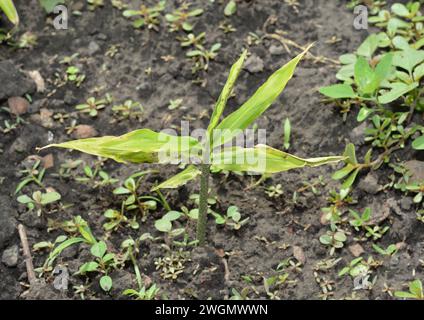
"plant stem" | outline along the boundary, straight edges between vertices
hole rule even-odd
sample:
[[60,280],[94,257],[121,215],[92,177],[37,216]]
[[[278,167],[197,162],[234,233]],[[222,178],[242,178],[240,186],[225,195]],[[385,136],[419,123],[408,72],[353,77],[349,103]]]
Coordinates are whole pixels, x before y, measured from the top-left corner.
[[209,165],[205,164],[200,164],[201,173],[200,184],[199,205],[199,209],[197,225],[197,240],[199,241],[199,245],[203,245],[205,241],[206,233],[207,218],[208,208],[208,197],[209,179],[210,169]]

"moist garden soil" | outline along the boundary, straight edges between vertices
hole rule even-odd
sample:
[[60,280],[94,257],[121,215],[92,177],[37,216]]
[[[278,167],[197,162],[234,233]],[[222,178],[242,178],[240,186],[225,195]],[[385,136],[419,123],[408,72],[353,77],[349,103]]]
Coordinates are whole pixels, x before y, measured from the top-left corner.
[[[73,1],[71,6],[82,14],[70,16],[69,30],[55,30],[37,0],[19,1],[17,6],[21,19],[20,33],[31,30],[39,39],[33,49],[17,49],[4,45],[0,46],[0,58],[3,70],[0,81],[4,93],[0,104],[5,107],[10,96],[31,95],[32,101],[27,112],[21,116],[26,121],[15,130],[0,136],[1,157],[0,176],[0,252],[21,245],[17,230],[18,222],[26,227],[30,245],[43,241],[52,241],[64,231],[47,232],[47,219],[64,222],[79,214],[87,221],[97,238],[105,238],[103,212],[109,208],[119,209],[122,198],[112,194],[113,186],[99,188],[55,176],[61,164],[70,159],[81,159],[90,166],[97,160],[93,157],[63,150],[44,150],[38,154],[36,147],[71,139],[65,131],[72,120],[56,121],[53,114],[72,114],[80,124],[90,125],[101,135],[118,135],[140,128],[160,129],[179,127],[181,119],[189,120],[191,129],[206,128],[210,114],[232,64],[247,44],[246,39],[251,32],[261,36],[281,29],[286,37],[303,46],[316,41],[312,54],[335,60],[342,54],[354,51],[371,30],[358,31],[352,27],[354,16],[343,1],[330,0],[299,1],[298,11],[281,0],[239,1],[236,14],[225,18],[223,1],[192,1],[193,8],[200,7],[206,11],[195,19],[195,33],[206,31],[207,47],[219,41],[223,45],[216,59],[210,62],[208,72],[200,74],[204,85],[196,84],[186,52],[176,39],[177,34],[168,31],[163,18],[159,31],[133,28],[130,21],[107,1],[104,7],[89,12],[84,1]],[[167,254],[162,234],[154,228],[154,221],[167,212],[161,207],[151,213],[138,230],[120,228],[105,239],[110,252],[118,252],[122,241],[148,232],[161,239],[142,241],[137,261],[146,282],[156,283],[160,290],[160,297],[179,299],[209,298],[224,299],[247,287],[249,298],[268,298],[263,280],[279,274],[274,270],[285,259],[303,263],[300,269],[292,267],[285,283],[270,290],[282,299],[320,299],[323,292],[316,280],[317,276],[330,282],[334,293],[328,298],[392,299],[384,290],[386,285],[397,290],[404,289],[407,282],[424,276],[420,261],[424,252],[424,224],[417,220],[414,205],[400,193],[367,188],[369,179],[380,186],[387,184],[390,171],[384,167],[368,176],[365,171],[360,178],[367,181],[354,189],[352,195],[359,203],[350,207],[359,211],[371,206],[377,215],[386,216],[385,223],[391,228],[378,244],[384,248],[391,243],[403,243],[403,248],[393,257],[378,256],[371,246],[371,241],[360,243],[364,251],[362,257],[374,256],[385,262],[372,273],[377,278],[372,290],[355,290],[351,277],[338,277],[338,272],[355,257],[349,247],[358,244],[351,228],[347,243],[332,256],[342,260],[328,271],[315,271],[317,263],[331,257],[328,249],[318,241],[330,226],[321,223],[321,208],[328,206],[328,192],[340,186],[330,178],[335,165],[277,174],[256,187],[249,188],[259,177],[217,174],[211,179],[211,194],[218,196],[217,212],[224,212],[231,204],[239,207],[242,217],[249,217],[249,222],[237,231],[217,225],[209,218],[207,244],[204,248],[183,248],[190,253],[182,274],[175,280],[163,280],[153,261]],[[335,106],[323,103],[317,88],[335,82],[336,65],[330,61],[303,60],[281,97],[257,122],[259,128],[267,128],[267,144],[282,149],[283,121],[289,117],[292,127],[290,153],[305,157],[342,154],[347,142],[362,143],[363,139],[353,111],[344,122]],[[54,276],[47,275],[29,291],[23,254],[19,251],[17,266],[0,263],[0,299],[80,299],[72,287],[91,282],[86,298],[121,299],[123,290],[137,287],[131,263],[111,274],[115,287],[106,295],[98,285],[98,278],[73,275],[83,263],[91,259],[87,245],[78,245],[65,250],[56,262],[69,269],[69,289],[59,293],[52,285]],[[276,40],[265,38],[259,43],[250,45],[249,50],[256,57],[240,75],[236,88],[236,96],[230,100],[225,113],[233,112],[275,70],[295,56],[299,50],[289,45],[290,53]],[[22,178],[20,171],[34,164],[34,158],[53,154],[54,166],[46,170],[44,184],[62,194],[62,203],[72,205],[38,217],[16,201],[15,188]],[[116,103],[129,99],[140,102],[145,107],[141,120],[114,121],[110,105],[94,118],[75,112],[75,106],[91,96],[101,98],[110,93]],[[168,178],[180,170],[175,166],[120,165],[108,160],[102,169],[122,182],[132,173],[149,168],[159,171],[148,175],[139,192],[147,196],[152,185]],[[58,87],[56,73],[63,77],[66,67],[59,60],[79,52],[75,63],[87,77],[78,89],[72,82]],[[198,192],[198,183],[190,183],[177,190],[164,192],[171,206],[178,210],[183,206],[194,207],[188,196]],[[293,193],[303,187],[303,181],[314,181],[321,175],[326,185],[318,187],[318,195],[309,190],[298,192],[298,200],[293,203]],[[35,92],[35,85],[24,74],[37,69],[47,83],[45,93]],[[265,193],[266,187],[282,184],[283,195],[272,199]],[[35,267],[41,267],[47,256],[47,252],[32,252]],[[225,35],[218,27],[225,20],[238,30]],[[182,108],[168,110],[169,100],[183,98]],[[397,154],[402,159],[420,159],[411,150]],[[23,193],[29,194],[40,188],[33,183],[23,188]],[[8,112],[1,112],[0,122],[15,120]],[[194,236],[196,226],[188,224],[189,235]],[[363,145],[358,150],[360,159],[368,148]],[[113,57],[109,54],[112,46],[119,50]],[[168,10],[179,3],[168,0]],[[335,43],[328,41],[334,36],[341,40]]]

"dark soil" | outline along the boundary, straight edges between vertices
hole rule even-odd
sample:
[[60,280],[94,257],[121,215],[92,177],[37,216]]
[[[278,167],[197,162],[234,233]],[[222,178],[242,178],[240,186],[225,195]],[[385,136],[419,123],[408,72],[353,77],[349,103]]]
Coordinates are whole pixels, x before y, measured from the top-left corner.
[[[71,16],[69,30],[54,30],[36,0],[18,3],[22,23],[21,32],[29,30],[38,36],[38,44],[32,49],[14,49],[3,44],[0,48],[0,63],[10,59],[17,79],[20,71],[39,70],[46,82],[46,93],[36,93],[30,80],[23,78],[6,91],[0,104],[7,107],[7,97],[29,93],[33,100],[28,113],[22,116],[26,122],[10,133],[0,135],[1,160],[0,177],[4,178],[0,187],[0,252],[20,243],[16,227],[19,222],[27,228],[30,245],[42,241],[52,241],[64,231],[47,232],[47,218],[63,222],[78,214],[88,221],[97,238],[103,238],[103,212],[108,208],[120,208],[120,199],[112,194],[113,187],[97,188],[68,179],[59,179],[53,175],[67,159],[83,159],[88,165],[96,162],[94,157],[57,150],[47,150],[37,154],[36,148],[52,142],[69,140],[64,128],[70,125],[70,118],[63,123],[39,117],[46,109],[56,113],[71,114],[78,119],[78,123],[91,125],[102,135],[116,135],[144,127],[156,130],[180,125],[180,119],[190,119],[190,128],[207,127],[208,117],[224,83],[229,69],[246,44],[245,40],[249,33],[264,34],[264,25],[270,16],[276,16],[275,24],[267,25],[266,31],[283,30],[288,38],[304,45],[314,42],[313,54],[337,60],[339,55],[354,51],[366,36],[368,32],[353,30],[353,13],[345,8],[344,1],[327,0],[301,1],[298,13],[282,0],[239,1],[237,15],[224,18],[222,1],[191,1],[206,11],[196,19],[195,32],[205,31],[209,46],[216,42],[222,43],[222,48],[207,72],[201,75],[206,81],[205,86],[195,85],[190,64],[174,33],[168,32],[163,21],[159,32],[134,29],[129,21],[107,1],[104,8],[88,11],[83,1],[73,1],[73,6],[83,13],[79,16]],[[262,279],[277,275],[275,269],[282,260],[293,257],[293,248],[301,247],[305,260],[301,271],[292,270],[286,283],[275,290],[280,299],[319,299],[322,292],[315,279],[314,269],[318,261],[330,258],[328,249],[319,242],[319,237],[330,228],[320,223],[321,209],[327,205],[328,192],[339,185],[329,177],[336,167],[325,166],[312,169],[298,170],[276,175],[257,187],[246,189],[258,177],[216,174],[211,182],[211,192],[219,197],[217,210],[223,212],[231,205],[239,206],[242,217],[250,217],[249,222],[238,231],[218,226],[209,218],[208,247],[191,249],[183,274],[175,281],[163,280],[154,264],[155,259],[166,254],[162,240],[142,242],[138,262],[144,275],[157,284],[163,297],[183,299],[204,298],[223,299],[230,296],[232,287],[240,291],[245,287],[251,287],[249,298],[267,298]],[[267,144],[282,148],[282,122],[288,117],[293,125],[290,153],[308,157],[342,153],[347,142],[359,137],[352,137],[352,130],[359,125],[352,113],[344,124],[337,110],[323,103],[317,88],[335,82],[336,65],[308,60],[301,63],[284,93],[257,123],[259,127],[267,129]],[[379,244],[383,247],[393,243],[405,242],[405,246],[395,257],[381,258],[385,262],[372,274],[377,277],[373,290],[357,290],[354,297],[362,299],[391,299],[384,289],[385,285],[400,291],[409,280],[423,277],[423,269],[418,260],[423,257],[424,225],[416,219],[414,207],[400,206],[401,194],[390,191],[372,194],[356,187],[352,195],[359,203],[351,207],[360,210],[370,205],[378,215],[389,210],[390,230]],[[44,156],[50,153],[54,154],[54,167],[47,170],[43,183],[61,193],[63,204],[73,204],[72,207],[38,217],[17,202],[13,191],[21,179],[19,172],[32,162],[27,158],[32,155]],[[68,292],[60,293],[51,287],[52,277],[46,277],[46,283],[24,294],[27,281],[25,264],[20,251],[17,267],[8,267],[0,262],[0,299],[36,298],[62,298],[79,299],[72,288],[88,281],[85,277],[71,276]],[[233,111],[275,70],[300,51],[292,47],[291,55],[284,50],[278,55],[270,54],[270,46],[280,43],[267,39],[248,49],[264,61],[264,71],[256,73],[241,72],[236,89],[236,98],[230,100],[226,113]],[[116,101],[132,100],[141,102],[145,110],[141,121],[131,120],[112,123],[112,112],[109,106],[95,118],[76,113],[74,107],[91,96],[102,98],[109,92]],[[354,258],[348,247],[356,243],[352,234],[343,249],[336,251],[335,257],[343,258],[335,267],[318,274],[333,282],[334,299],[352,297],[353,285],[351,278],[337,276],[338,271]],[[103,169],[121,181],[141,168],[160,169],[160,173],[150,175],[139,191],[146,195],[155,181],[162,181],[179,171],[177,167],[123,166],[108,160]],[[136,288],[133,267],[129,265],[111,274],[115,288],[106,296],[93,277],[89,297],[121,299],[123,289]],[[165,211],[161,208],[149,216],[137,231],[122,229],[112,233],[107,242],[111,252],[118,252],[122,241],[146,232],[163,237],[152,225]],[[80,53],[76,61],[87,77],[79,88],[69,83],[57,88],[54,83],[56,73],[63,75],[66,67],[58,62],[64,57]],[[67,266],[72,275],[87,258],[88,247],[82,245],[65,251],[56,262]],[[165,192],[172,207],[190,206],[189,195],[198,192],[198,184],[191,183],[175,191]],[[315,196],[311,191],[300,193],[296,204],[292,202],[292,193],[303,186],[303,181],[314,181],[322,174],[326,183]],[[281,184],[285,194],[278,198],[269,198],[264,187]],[[169,99],[183,98],[185,109],[168,110]],[[217,26],[225,19],[238,30],[225,35]],[[47,256],[46,252],[33,252],[35,267],[42,266]],[[375,173],[380,186],[387,183],[388,170],[383,168]],[[370,242],[363,242],[364,257],[377,256]],[[113,44],[119,46],[119,51],[113,58],[104,55]],[[23,189],[24,194],[30,194],[39,188],[32,183]],[[13,120],[7,112],[1,112],[0,123]],[[1,74],[0,83],[4,84],[11,75],[7,72]],[[325,42],[333,36],[342,40],[334,44]],[[226,252],[227,274],[220,253]],[[160,57],[175,55],[175,60],[166,62]],[[241,276],[251,276],[252,282],[248,285]],[[413,153],[401,155],[409,159],[417,158]],[[363,155],[367,148],[363,147],[358,154]],[[194,235],[194,226],[190,226],[190,234]]]

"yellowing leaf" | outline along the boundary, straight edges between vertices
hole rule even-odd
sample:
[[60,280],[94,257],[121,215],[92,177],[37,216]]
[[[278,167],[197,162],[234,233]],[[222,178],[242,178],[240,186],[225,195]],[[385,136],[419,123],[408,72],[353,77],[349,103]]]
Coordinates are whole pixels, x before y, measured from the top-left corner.
[[104,137],[75,140],[58,144],[52,144],[42,148],[55,147],[71,149],[94,155],[112,159],[118,162],[149,163],[155,162],[166,163],[178,160],[188,159],[191,150],[200,148],[198,141],[196,139],[186,136],[180,137],[167,134],[162,132],[157,133],[149,129],[139,129],[120,136],[104,136]]
[[216,153],[212,155],[212,166],[217,169],[235,171],[246,171],[270,174],[305,167],[314,167],[326,164],[339,162],[346,158],[342,156],[334,156],[304,159],[292,155],[265,145],[258,145],[253,148],[244,148],[238,147],[226,148],[221,152]]

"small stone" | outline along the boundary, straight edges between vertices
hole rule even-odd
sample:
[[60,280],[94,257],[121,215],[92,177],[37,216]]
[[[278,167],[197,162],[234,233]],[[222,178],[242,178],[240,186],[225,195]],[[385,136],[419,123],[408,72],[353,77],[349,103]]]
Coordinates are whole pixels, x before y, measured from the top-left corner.
[[18,116],[23,114],[27,113],[30,105],[28,101],[28,100],[25,99],[21,97],[12,97],[8,99],[8,105],[11,113]]
[[98,132],[92,126],[88,125],[77,125],[73,133],[73,136],[77,139],[81,139],[94,137],[98,135]]
[[284,53],[284,49],[283,46],[279,45],[272,45],[269,47],[269,51],[271,55],[281,55]]
[[360,244],[355,244],[350,246],[349,245],[349,250],[352,254],[355,257],[359,257],[364,251],[364,250]]
[[305,264],[306,260],[305,255],[303,249],[299,246],[293,246],[293,255],[297,260],[303,264]]
[[366,177],[359,182],[358,187],[359,189],[364,191],[369,194],[376,194],[379,192],[381,188],[379,184],[378,185],[378,180],[376,176],[375,176],[373,172],[369,172]]
[[37,92],[41,93],[45,91],[46,88],[44,79],[43,78],[38,70],[33,70],[35,71],[29,71],[28,74],[34,82],[36,84],[36,88]]
[[88,46],[88,50],[87,53],[91,56],[95,54],[100,51],[100,47],[95,41],[91,41]]
[[54,165],[54,159],[53,154],[49,154],[45,156],[41,159],[42,164],[44,168],[44,169],[48,169],[53,167]]
[[54,121],[52,117],[53,116],[53,112],[51,110],[44,108],[43,107],[40,111],[40,119],[41,125],[45,128],[52,128],[54,125]]
[[259,57],[257,55],[253,54],[247,59],[245,64],[244,69],[251,73],[255,73],[262,72],[264,69],[264,64],[263,60]]
[[413,202],[411,198],[409,197],[402,197],[402,199],[400,201],[400,207],[404,210],[410,210],[413,204]]
[[11,268],[17,266],[19,253],[19,248],[17,245],[13,245],[4,251],[2,255],[2,263]]

